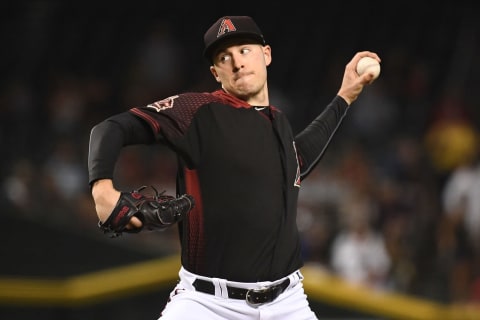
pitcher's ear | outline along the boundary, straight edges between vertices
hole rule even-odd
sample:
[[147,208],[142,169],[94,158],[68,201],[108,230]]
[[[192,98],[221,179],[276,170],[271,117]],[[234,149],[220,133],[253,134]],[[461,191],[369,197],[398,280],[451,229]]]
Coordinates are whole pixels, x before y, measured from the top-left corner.
[[210,66],[210,71],[214,77],[217,82],[220,82],[220,79],[216,71],[214,66]]
[[272,59],[271,51],[271,47],[269,45],[265,45],[264,47],[263,45],[263,51],[265,59],[266,64],[268,67],[271,63]]

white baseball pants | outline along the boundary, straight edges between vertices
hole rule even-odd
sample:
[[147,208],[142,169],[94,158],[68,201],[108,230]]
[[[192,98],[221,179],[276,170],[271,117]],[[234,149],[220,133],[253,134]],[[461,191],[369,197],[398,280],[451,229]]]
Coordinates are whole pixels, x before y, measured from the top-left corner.
[[[314,320],[318,319],[310,307],[303,286],[303,275],[297,271],[288,276],[291,284],[274,301],[256,306],[249,305],[246,300],[234,299],[228,297],[226,286],[231,286],[249,289],[257,289],[277,283],[283,280],[272,282],[242,283],[228,281],[224,279],[202,277],[189,272],[182,267],[179,272],[180,281],[170,293],[170,297],[158,320],[253,320]],[[196,291],[193,282],[197,279],[201,279],[211,281],[215,287],[215,295]]]

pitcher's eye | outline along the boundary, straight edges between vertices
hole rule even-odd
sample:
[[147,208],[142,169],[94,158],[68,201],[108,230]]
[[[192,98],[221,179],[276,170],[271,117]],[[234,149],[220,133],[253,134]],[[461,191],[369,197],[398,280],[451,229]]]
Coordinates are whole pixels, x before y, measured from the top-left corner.
[[241,50],[241,54],[245,54],[250,52],[252,50],[248,47],[243,48]]
[[223,54],[218,57],[219,62],[225,62],[230,60],[231,59],[230,55],[226,54]]

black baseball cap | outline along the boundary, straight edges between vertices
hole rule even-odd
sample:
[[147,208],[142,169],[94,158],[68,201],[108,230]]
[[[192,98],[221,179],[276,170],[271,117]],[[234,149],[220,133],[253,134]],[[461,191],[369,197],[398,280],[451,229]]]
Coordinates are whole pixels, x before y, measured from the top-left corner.
[[204,35],[204,42],[205,46],[204,53],[205,58],[211,60],[214,50],[224,41],[228,39],[239,38],[251,40],[259,44],[265,45],[265,41],[262,33],[258,26],[252,18],[248,16],[225,16],[220,18],[208,29]]

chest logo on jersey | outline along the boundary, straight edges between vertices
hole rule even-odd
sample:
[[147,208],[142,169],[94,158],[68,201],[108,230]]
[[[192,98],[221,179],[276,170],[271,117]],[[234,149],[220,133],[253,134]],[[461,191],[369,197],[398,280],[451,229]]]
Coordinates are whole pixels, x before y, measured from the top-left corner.
[[296,187],[300,187],[301,183],[301,175],[300,166],[298,158],[298,155],[295,143],[295,140],[293,143],[293,148],[294,150],[297,163],[296,178],[295,176],[294,186]]
[[146,106],[149,108],[155,109],[158,113],[159,112],[163,110],[173,108],[174,102],[175,99],[179,97],[178,95],[175,95],[159,101],[153,103]]

